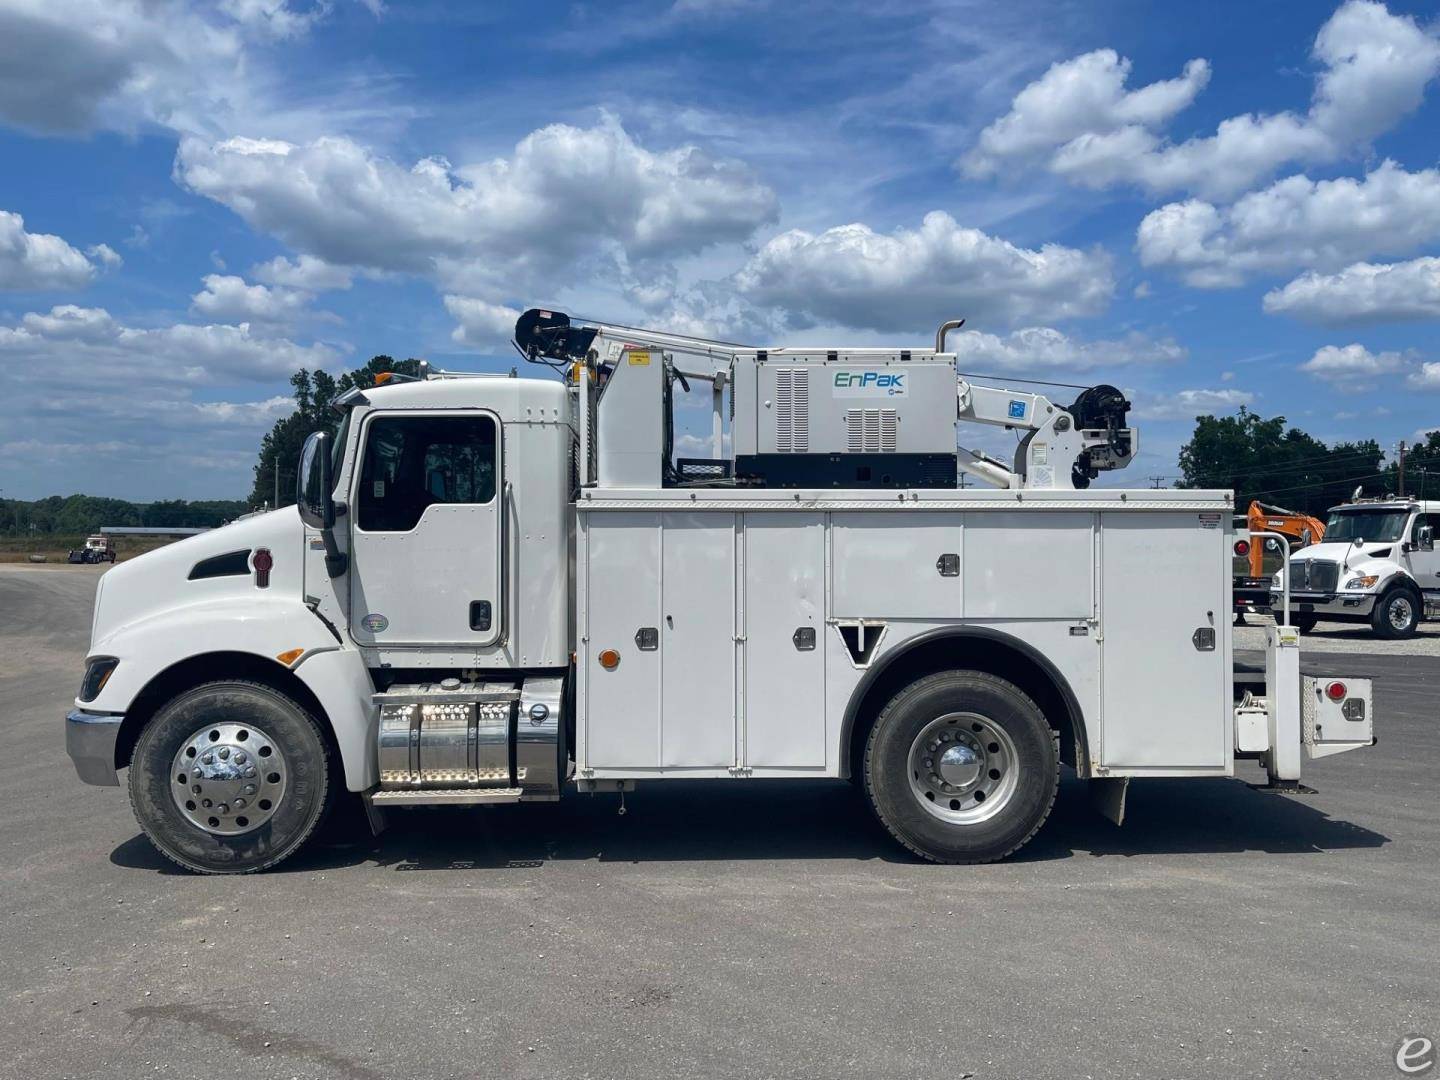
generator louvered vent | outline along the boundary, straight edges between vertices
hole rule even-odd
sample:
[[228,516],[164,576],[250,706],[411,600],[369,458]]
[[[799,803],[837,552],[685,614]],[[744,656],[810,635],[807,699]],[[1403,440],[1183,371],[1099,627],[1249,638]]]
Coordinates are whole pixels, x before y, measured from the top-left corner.
[[782,453],[806,453],[809,449],[809,370],[805,368],[778,368],[776,372],[776,450]]
[[894,453],[897,446],[897,410],[889,408],[849,409],[846,414],[847,434],[847,450],[852,453]]

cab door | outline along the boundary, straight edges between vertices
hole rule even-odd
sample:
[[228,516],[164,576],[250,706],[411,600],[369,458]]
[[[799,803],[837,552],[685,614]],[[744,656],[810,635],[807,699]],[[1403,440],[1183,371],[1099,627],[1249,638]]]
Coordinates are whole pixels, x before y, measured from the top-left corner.
[[[1440,534],[1440,513],[1417,513],[1414,518],[1406,537],[1406,564],[1412,576],[1422,589],[1427,591],[1440,589],[1440,553],[1436,549],[1434,541],[1436,536]],[[1422,547],[1420,543],[1422,529],[1427,527],[1431,530],[1429,547]]]
[[350,635],[360,645],[384,647],[483,647],[499,643],[505,630],[502,427],[497,416],[487,410],[377,412],[366,416],[361,433],[359,459],[349,505],[351,568]]

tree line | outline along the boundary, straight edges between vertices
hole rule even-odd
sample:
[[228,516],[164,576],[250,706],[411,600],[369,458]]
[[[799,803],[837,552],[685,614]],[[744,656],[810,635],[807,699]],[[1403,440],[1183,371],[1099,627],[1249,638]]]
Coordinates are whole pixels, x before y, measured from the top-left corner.
[[0,535],[75,535],[96,533],[102,526],[141,526],[174,528],[217,527],[249,511],[249,507],[244,500],[165,500],[143,504],[91,495],[77,494],[68,496],[55,495],[32,501],[9,499],[0,500]]
[[[1349,499],[1358,487],[1369,497],[1401,493],[1400,460],[1388,458],[1376,440],[1326,443],[1288,424],[1283,416],[1265,418],[1242,407],[1237,416],[1199,416],[1191,439],[1180,450],[1181,477],[1175,487],[1234,489],[1237,507],[1246,508],[1253,499],[1314,515]],[[1440,498],[1440,431],[1431,431],[1425,440],[1405,449],[1404,495]]]

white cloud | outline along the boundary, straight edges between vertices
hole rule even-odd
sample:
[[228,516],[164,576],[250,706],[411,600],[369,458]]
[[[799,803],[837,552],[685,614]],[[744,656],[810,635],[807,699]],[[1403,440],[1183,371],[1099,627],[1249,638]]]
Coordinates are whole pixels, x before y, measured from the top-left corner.
[[1126,92],[1129,63],[1110,50],[1099,50],[1056,65],[1017,95],[1009,113],[986,128],[961,166],[971,175],[988,176],[1002,169],[1041,162],[1053,172],[1090,188],[1130,182],[1156,192],[1189,189],[1216,199],[1233,196],[1291,162],[1330,162],[1363,148],[1420,105],[1427,85],[1440,71],[1440,42],[1408,16],[1392,15],[1382,3],[1348,0],[1321,27],[1311,52],[1320,67],[1310,109],[1305,113],[1241,114],[1220,122],[1214,135],[1169,144],[1158,129],[1192,101],[1208,80],[1209,68],[1203,60],[1192,60],[1181,77]]
[[1212,415],[1232,412],[1254,403],[1256,395],[1247,391],[1227,387],[1226,389],[1184,389],[1168,393],[1141,392],[1127,389],[1126,393],[1133,403],[1133,417],[1142,420],[1192,420],[1201,415]]
[[[1408,385],[1416,389],[1426,391],[1440,390],[1440,362],[1425,362],[1415,371],[1408,375],[1406,381]],[[1417,433],[1417,437],[1423,437],[1423,433]]]
[[1263,305],[1267,313],[1289,315],[1306,321],[1333,326],[1349,324],[1440,318],[1440,257],[1422,257],[1408,262],[1393,264],[1356,263],[1333,275],[1308,273],[1265,295]]
[[1364,177],[1315,181],[1296,175],[1245,196],[1224,210],[1200,199],[1168,204],[1146,215],[1137,230],[1137,248],[1142,264],[1178,271],[1190,285],[1213,288],[1237,285],[1251,274],[1290,268],[1333,269],[1378,254],[1403,253],[1440,238],[1440,168],[1410,172],[1388,159]]
[[213,274],[203,277],[204,289],[192,297],[191,309],[206,318],[229,322],[281,324],[290,323],[306,311],[312,299],[311,294],[292,288],[247,283],[240,276]]
[[329,13],[329,3],[320,0],[307,8],[294,8],[285,0],[221,0],[219,7],[224,14],[247,29],[265,36],[280,39],[301,37]]
[[1086,252],[1053,244],[1027,250],[973,228],[963,228],[946,212],[931,211],[918,229],[901,228],[883,235],[860,223],[831,228],[818,235],[796,228],[771,239],[733,278],[740,295],[757,304],[787,311],[794,326],[821,320],[848,327],[892,331],[925,332],[945,319],[965,315],[990,323],[1089,315],[1103,309],[1115,290],[1109,258],[1101,251]]
[[1123,139],[1146,139],[1145,133],[1166,123],[1177,113],[1190,105],[1209,80],[1210,68],[1204,59],[1191,60],[1179,77],[1129,91],[1125,89],[1132,63],[1110,49],[1100,49],[1051,66],[1041,78],[1027,86],[1015,97],[1010,112],[982,130],[976,149],[964,158],[962,166],[971,177],[989,177],[1008,164],[1032,161],[1071,145],[1076,140],[1118,135]]
[[607,116],[591,129],[558,124],[537,130],[520,141],[511,157],[457,168],[442,158],[426,158],[407,168],[347,138],[327,137],[302,145],[276,140],[236,138],[213,143],[189,138],[181,142],[175,168],[177,179],[192,191],[230,207],[254,227],[276,235],[296,249],[334,264],[427,274],[488,289],[583,272],[585,259],[612,256],[617,248],[631,261],[674,259],[722,242],[744,240],[777,215],[776,195],[739,162],[712,159],[693,145],[653,153],[637,144],[614,118]]
[[91,246],[86,249],[86,254],[96,262],[102,265],[107,269],[115,269],[123,266],[123,258],[112,248],[108,244],[100,243]]
[[[31,291],[80,288],[88,284],[95,276],[95,267],[85,255],[58,236],[25,231],[23,218],[18,214],[0,210],[0,290]],[[113,251],[102,244],[92,249],[95,254],[102,248],[109,256],[99,256],[107,266],[119,260]]]
[[950,337],[960,370],[987,367],[1016,372],[1068,370],[1080,371],[1126,365],[1181,362],[1186,358],[1186,350],[1172,340],[1155,341],[1135,332],[1120,340],[1080,341],[1050,327],[1031,327],[1017,330],[1003,337],[976,331],[964,331]]
[[303,254],[292,260],[280,255],[265,263],[252,267],[251,276],[264,283],[306,290],[314,292],[350,289],[354,273],[347,267],[335,266],[313,256]]
[[445,295],[444,306],[459,323],[452,333],[452,339],[458,343],[479,348],[496,349],[513,339],[515,324],[521,313],[517,309],[484,301],[479,299],[455,295]]
[[191,118],[216,104],[243,61],[240,36],[219,25],[208,23],[199,12],[176,0],[74,0],[61,5],[43,0],[9,0],[0,7],[0,117],[19,126],[41,131],[81,132],[105,122],[129,127],[138,119],[189,128]]
[[1401,371],[1409,366],[1409,358],[1395,351],[1372,352],[1357,342],[1342,347],[1327,345],[1317,350],[1310,360],[1301,365],[1300,369],[1322,379],[1333,382],[1351,383]]
[[36,372],[44,372],[47,378],[72,378],[77,385],[91,385],[98,376],[111,380],[132,376],[158,383],[203,384],[229,380],[264,381],[283,377],[300,367],[334,368],[340,358],[335,349],[323,344],[301,345],[287,339],[259,336],[246,324],[177,324],[156,328],[131,327],[119,323],[103,309],[61,305],[46,313],[28,313],[14,326],[0,326],[0,363],[38,379]]

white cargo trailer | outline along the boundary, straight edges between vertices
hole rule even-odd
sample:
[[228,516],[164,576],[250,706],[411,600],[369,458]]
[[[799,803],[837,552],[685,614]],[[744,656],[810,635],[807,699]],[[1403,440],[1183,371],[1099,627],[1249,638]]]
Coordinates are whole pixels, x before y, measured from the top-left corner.
[[[942,862],[1003,858],[1035,834],[1051,809],[1062,762],[1091,783],[1103,811],[1119,821],[1130,777],[1232,777],[1238,759],[1259,759],[1275,787],[1297,789],[1302,759],[1371,744],[1373,719],[1366,680],[1302,680],[1294,628],[1270,629],[1265,672],[1236,677],[1228,628],[1233,506],[1228,491],[1089,490],[1092,477],[1130,462],[1138,440],[1119,391],[1096,386],[1070,405],[957,377],[942,327],[934,349],[756,349],[527,311],[516,339],[531,358],[557,367],[561,380],[424,374],[345,396],[339,436],[312,435],[302,461],[298,508],[257,516],[126,562],[101,579],[84,683],[67,723],[67,743],[82,780],[114,785],[125,767],[138,822],[163,854],[198,872],[239,872],[272,867],[304,844],[340,787],[362,794],[377,829],[391,808],[556,800],[566,789],[627,791],[641,780],[828,777],[857,779],[882,823],[911,851]],[[674,454],[676,391],[694,380],[711,387],[713,456],[689,459]],[[1020,436],[1013,463],[956,448],[957,421],[1011,428]],[[960,488],[960,468],[994,487]]]

